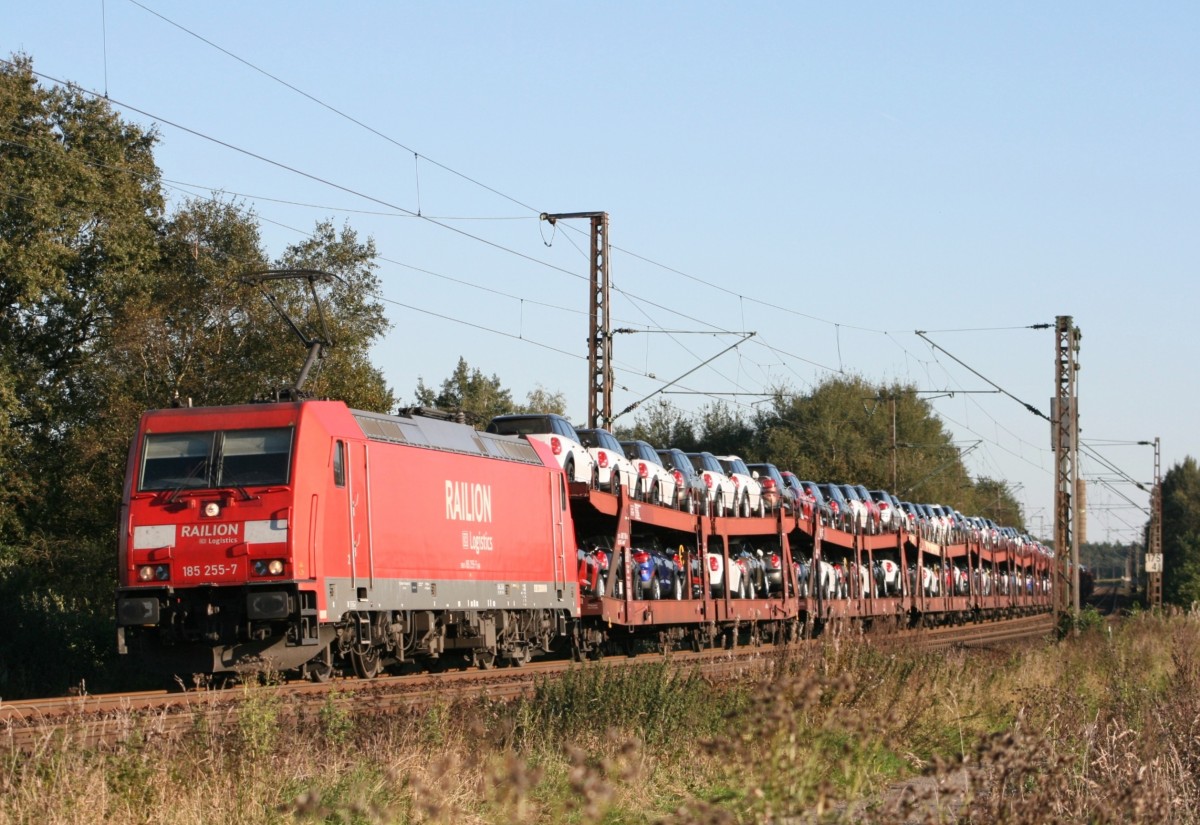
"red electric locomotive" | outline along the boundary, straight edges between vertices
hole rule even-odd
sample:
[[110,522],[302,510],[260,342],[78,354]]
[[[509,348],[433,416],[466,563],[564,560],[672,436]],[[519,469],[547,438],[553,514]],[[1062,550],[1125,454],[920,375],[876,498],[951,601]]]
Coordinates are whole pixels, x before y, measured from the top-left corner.
[[361,676],[374,676],[387,661],[434,659],[453,649],[486,668],[499,659],[519,664],[551,646],[579,613],[574,534],[565,476],[547,447],[536,442],[479,432],[467,425],[418,414],[394,416],[351,410],[342,402],[302,400],[228,407],[163,409],[144,414],[130,454],[120,523],[119,649],[170,673],[221,673],[270,668],[300,671],[317,680],[348,664]]

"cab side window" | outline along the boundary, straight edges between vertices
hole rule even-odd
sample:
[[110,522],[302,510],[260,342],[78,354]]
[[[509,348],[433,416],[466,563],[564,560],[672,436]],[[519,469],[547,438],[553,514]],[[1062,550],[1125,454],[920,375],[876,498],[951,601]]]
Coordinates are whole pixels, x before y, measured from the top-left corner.
[[333,470],[334,482],[337,487],[345,487],[345,442],[338,440],[335,445],[335,451],[333,465]]

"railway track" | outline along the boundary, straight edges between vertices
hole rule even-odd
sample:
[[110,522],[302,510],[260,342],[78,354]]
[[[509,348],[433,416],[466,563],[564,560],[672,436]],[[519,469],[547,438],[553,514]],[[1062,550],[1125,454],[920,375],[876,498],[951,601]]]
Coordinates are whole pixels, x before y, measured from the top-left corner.
[[[68,740],[80,747],[110,746],[134,736],[149,738],[180,736],[202,723],[213,731],[236,723],[241,707],[253,697],[268,697],[282,717],[313,714],[326,707],[388,714],[429,705],[483,699],[506,701],[532,694],[538,682],[578,667],[625,667],[663,661],[664,656],[681,668],[694,668],[710,679],[735,679],[769,665],[782,648],[772,645],[746,646],[729,650],[675,651],[611,657],[581,665],[562,660],[537,661],[519,668],[468,670],[383,677],[372,680],[337,679],[322,684],[306,682],[173,693],[166,691],[61,697],[0,703],[0,748],[31,753],[50,743]],[[1051,613],[968,625],[925,628],[864,636],[870,644],[909,646],[924,650],[995,646],[1050,636],[1055,627]],[[792,644],[796,646],[825,644],[827,636]]]

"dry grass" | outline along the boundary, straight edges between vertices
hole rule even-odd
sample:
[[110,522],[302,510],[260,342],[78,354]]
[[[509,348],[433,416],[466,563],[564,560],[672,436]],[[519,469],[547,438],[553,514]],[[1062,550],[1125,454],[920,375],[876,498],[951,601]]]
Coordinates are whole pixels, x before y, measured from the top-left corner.
[[619,673],[586,667],[519,704],[446,705],[389,717],[352,714],[333,702],[311,717],[296,718],[271,691],[249,691],[238,726],[216,732],[199,723],[183,738],[166,739],[154,733],[154,719],[132,719],[126,743],[107,752],[73,747],[69,735],[48,738],[34,755],[7,756],[0,774],[0,823],[355,823],[762,822],[1197,823],[1200,814],[1200,616],[1130,617],[1110,634],[1101,626],[1065,644],[1047,643],[1018,652],[882,653],[868,644],[844,639],[819,651],[780,656],[760,680],[718,686],[664,664]]

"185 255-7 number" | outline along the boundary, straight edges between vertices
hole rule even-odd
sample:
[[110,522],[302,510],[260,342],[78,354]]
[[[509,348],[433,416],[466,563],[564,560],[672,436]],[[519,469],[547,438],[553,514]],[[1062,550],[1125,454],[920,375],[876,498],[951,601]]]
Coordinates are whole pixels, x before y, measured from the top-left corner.
[[182,574],[184,578],[219,577],[236,574],[238,567],[237,563],[224,564],[186,565],[182,566]]

